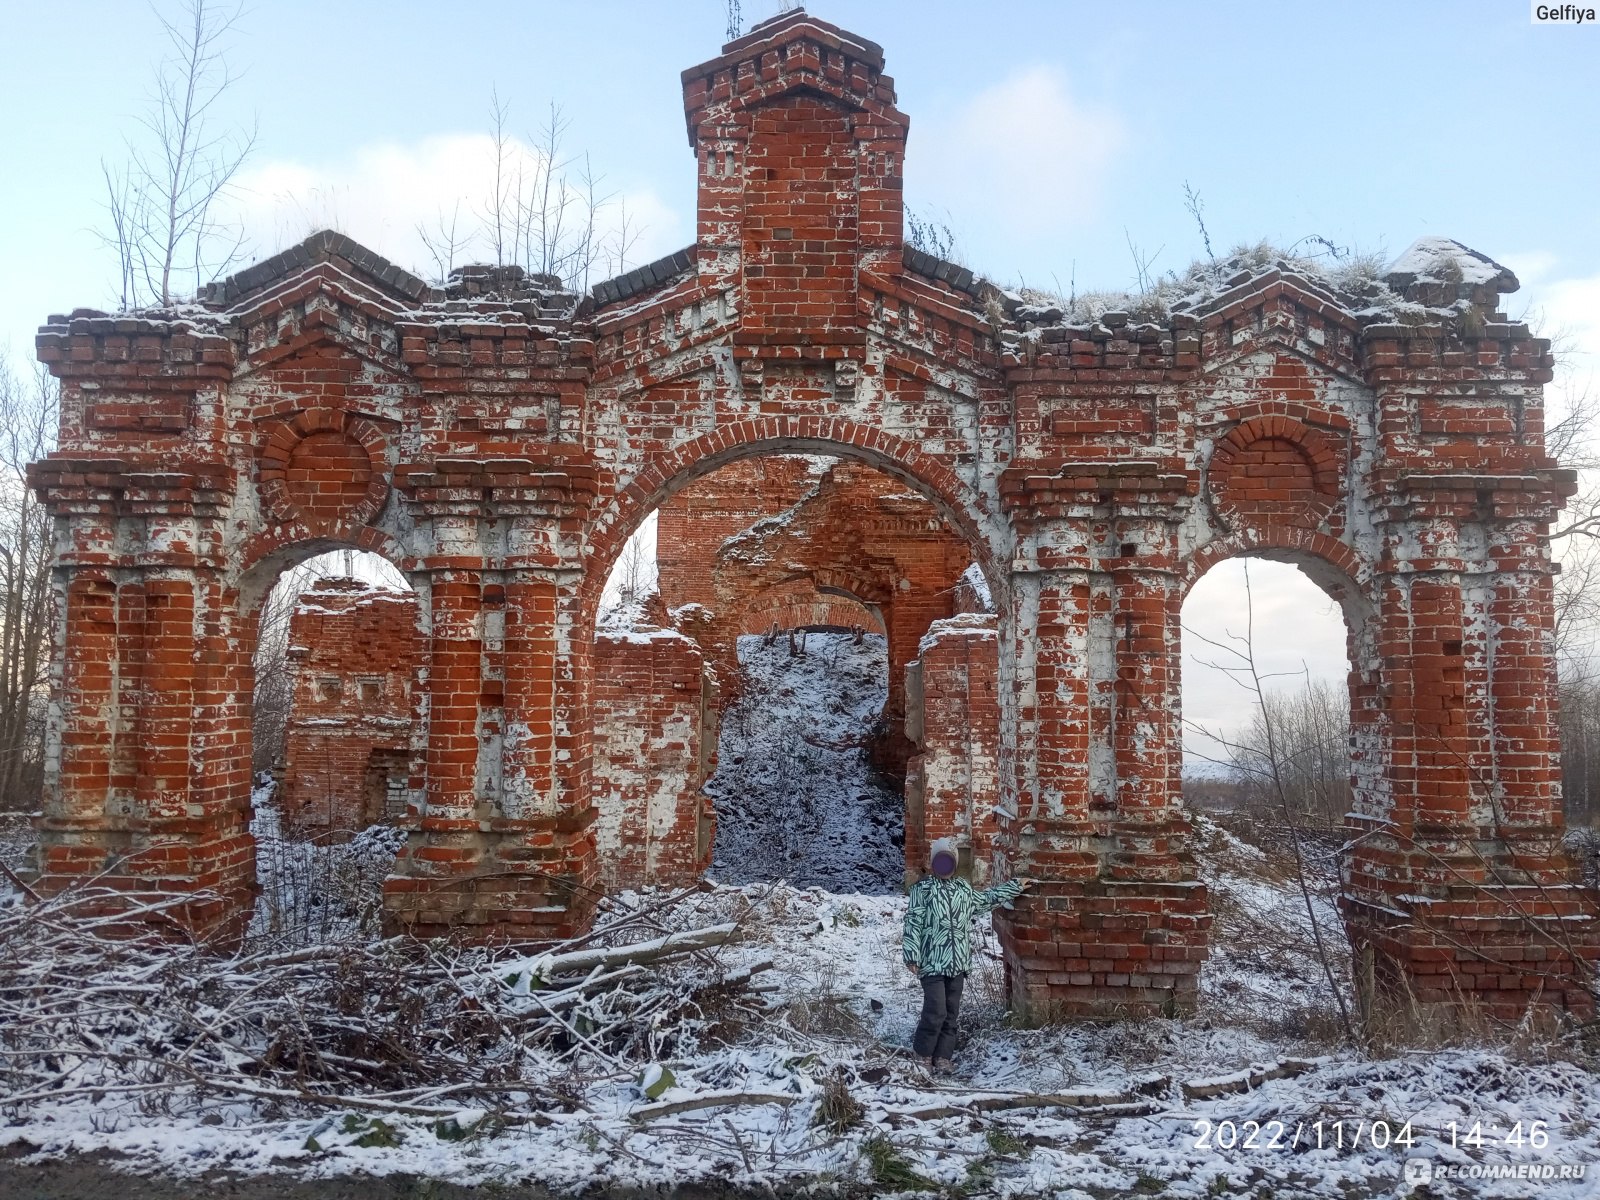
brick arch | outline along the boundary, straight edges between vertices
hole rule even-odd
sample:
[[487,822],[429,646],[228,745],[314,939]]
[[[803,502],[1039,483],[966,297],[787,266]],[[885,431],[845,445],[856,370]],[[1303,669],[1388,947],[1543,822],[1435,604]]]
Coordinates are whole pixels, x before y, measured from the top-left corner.
[[[1288,416],[1263,415],[1242,421],[1216,442],[1206,469],[1207,488],[1220,507],[1245,513],[1269,513],[1282,518],[1321,521],[1338,501],[1341,460],[1340,450],[1316,430]],[[1293,480],[1297,467],[1303,468],[1310,495],[1294,495]],[[1250,473],[1241,481],[1235,472],[1242,468]]]
[[[751,596],[730,615],[730,624],[738,630],[740,636],[765,632],[765,627],[756,619],[764,614],[776,613],[820,600],[861,615],[861,620],[846,624],[861,624],[871,633],[884,634],[884,616],[874,602],[864,599],[854,591],[831,586],[818,586],[811,576],[803,575],[764,589]],[[808,588],[796,588],[795,584],[808,584]]]
[[1257,557],[1296,565],[1332,598],[1338,602],[1346,615],[1347,627],[1353,631],[1363,627],[1376,611],[1376,600],[1371,591],[1373,571],[1345,542],[1319,531],[1288,523],[1271,523],[1258,528],[1235,532],[1206,543],[1183,560],[1180,605],[1201,577],[1220,562],[1238,557]]
[[237,589],[240,615],[254,615],[282,573],[319,554],[347,549],[369,552],[385,559],[398,570],[408,576],[417,569],[417,561],[388,533],[368,525],[352,527],[344,523],[318,532],[299,524],[270,526],[249,540],[240,555]]
[[[268,428],[266,440],[257,453],[258,489],[264,509],[282,521],[318,526],[332,524],[360,525],[372,520],[381,510],[389,494],[388,438],[376,422],[341,409],[321,407],[306,409]],[[325,466],[331,476],[345,466],[336,444],[329,439],[338,439],[365,454],[366,481],[347,480],[350,499],[336,506],[336,518],[319,518],[315,510],[308,511],[303,497],[298,498],[292,473],[297,453],[320,439],[331,444],[317,449],[321,456],[336,455]]]
[[835,567],[821,566],[806,573],[819,591],[832,590],[845,595],[864,605],[880,605],[893,600],[894,590],[880,580],[861,574],[847,572]]
[[858,460],[895,477],[927,497],[967,543],[996,596],[1005,594],[993,560],[993,549],[966,511],[966,501],[977,499],[947,465],[908,442],[882,430],[839,418],[774,416],[729,423],[648,461],[634,478],[621,489],[591,527],[588,539],[590,553],[580,596],[580,627],[592,631],[604,585],[627,539],[660,504],[688,484],[735,460],[769,454],[811,453]]

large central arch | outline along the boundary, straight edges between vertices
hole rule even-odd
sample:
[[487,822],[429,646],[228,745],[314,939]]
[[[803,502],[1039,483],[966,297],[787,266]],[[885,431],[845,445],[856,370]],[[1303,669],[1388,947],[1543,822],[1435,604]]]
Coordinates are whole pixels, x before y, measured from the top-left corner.
[[1178,680],[1178,609],[1187,581],[1206,560],[1248,550],[1325,563],[1371,607],[1359,652],[1380,785],[1351,820],[1342,904],[1359,960],[1428,1001],[1464,996],[1513,1016],[1533,999],[1588,1009],[1600,911],[1562,848],[1547,531],[1575,483],[1544,451],[1540,386],[1550,378],[1550,347],[1497,310],[1514,275],[1459,243],[1425,238],[1356,295],[1298,259],[1242,256],[1197,274],[1195,295],[1160,313],[1031,303],[903,242],[906,130],[879,46],[798,11],[769,20],[684,75],[684,107],[698,183],[696,244],[577,296],[509,268],[433,286],[336,233],[324,233],[214,285],[184,311],[51,317],[38,354],[62,382],[60,446],[31,473],[57,524],[54,690],[37,888],[46,892],[87,876],[193,894],[190,923],[207,934],[237,927],[251,887],[247,753],[236,706],[254,566],[318,541],[376,549],[405,566],[422,606],[428,708],[408,847],[385,891],[392,929],[534,939],[568,935],[588,921],[599,881],[589,774],[594,754],[588,649],[606,573],[637,521],[683,483],[743,455],[803,451],[864,460],[924,495],[973,548],[998,607],[998,838],[1003,866],[1041,881],[1000,923],[1014,1001],[1040,1009],[1093,1014],[1174,1011],[1192,1002],[1210,920],[1178,794],[1182,738],[1165,703]]

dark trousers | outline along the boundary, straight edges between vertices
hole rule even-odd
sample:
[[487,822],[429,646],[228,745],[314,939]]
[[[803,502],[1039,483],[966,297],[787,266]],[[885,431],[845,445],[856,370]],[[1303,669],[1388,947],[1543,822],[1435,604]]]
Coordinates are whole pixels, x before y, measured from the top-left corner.
[[918,1056],[949,1060],[956,1046],[957,1023],[965,979],[964,975],[945,976],[924,974],[920,977],[924,996],[922,1011],[913,1039],[913,1049]]

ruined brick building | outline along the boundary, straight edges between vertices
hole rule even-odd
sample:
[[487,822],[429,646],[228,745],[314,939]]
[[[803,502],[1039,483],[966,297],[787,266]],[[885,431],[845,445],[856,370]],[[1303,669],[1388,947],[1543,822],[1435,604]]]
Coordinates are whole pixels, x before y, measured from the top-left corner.
[[[217,284],[183,312],[51,317],[38,352],[63,383],[60,445],[32,474],[57,523],[55,681],[39,887],[92,874],[194,894],[187,918],[200,930],[236,929],[250,906],[250,664],[257,606],[283,568],[345,545],[384,554],[415,586],[427,680],[405,849],[384,894],[390,927],[424,934],[467,925],[486,937],[553,937],[585,924],[606,852],[595,797],[605,735],[595,613],[610,565],[645,516],[722,465],[782,453],[832,456],[879,469],[935,510],[980,568],[995,602],[994,630],[945,625],[940,651],[993,639],[998,730],[990,755],[999,790],[990,868],[1040,881],[998,924],[1014,1001],[1071,1012],[1154,1013],[1192,1002],[1211,924],[1180,797],[1179,610],[1185,591],[1216,561],[1248,553],[1296,563],[1341,603],[1350,633],[1353,795],[1341,907],[1362,968],[1437,1002],[1465,993],[1508,1015],[1531,999],[1588,1008],[1577,964],[1600,951],[1596,901],[1562,849],[1551,635],[1551,563],[1544,535],[1574,483],[1545,453],[1541,388],[1551,373],[1550,347],[1498,311],[1512,273],[1454,242],[1420,242],[1382,277],[1344,286],[1293,260],[1229,264],[1170,306],[1088,313],[1032,303],[903,244],[901,183],[908,128],[878,46],[797,11],[764,23],[682,77],[700,202],[694,245],[577,297],[507,270],[437,289],[337,234],[321,234]],[[689,651],[666,632],[648,687],[673,676],[695,695]],[[665,856],[683,855],[697,822],[677,820]]]
[[286,831],[336,842],[377,821],[404,817],[408,808],[422,658],[415,597],[347,578],[324,578],[303,595],[291,618],[286,658],[291,700],[286,728],[280,805]]

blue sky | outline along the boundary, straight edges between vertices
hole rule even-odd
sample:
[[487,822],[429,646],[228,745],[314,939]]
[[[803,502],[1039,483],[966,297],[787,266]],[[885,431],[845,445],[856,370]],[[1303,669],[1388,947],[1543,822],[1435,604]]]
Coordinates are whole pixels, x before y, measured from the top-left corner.
[[[907,204],[950,224],[966,263],[996,280],[1113,288],[1134,283],[1130,238],[1159,270],[1181,269],[1203,249],[1182,197],[1185,181],[1199,191],[1217,249],[1265,237],[1284,245],[1309,235],[1392,257],[1424,233],[1454,237],[1516,268],[1527,286],[1510,304],[1573,336],[1572,367],[1587,371],[1600,337],[1600,106],[1594,94],[1600,27],[1534,27],[1526,0],[1299,5],[1251,3],[865,3],[830,0],[809,10],[883,44],[910,126]],[[645,228],[633,261],[671,251],[693,239],[693,171],[681,112],[680,70],[717,54],[727,22],[721,1],[477,4],[255,0],[229,56],[240,77],[223,115],[260,129],[236,202],[260,257],[330,221],[405,265],[422,265],[414,224],[477,186],[491,86],[512,106],[512,131],[531,131],[552,99],[572,118],[568,147],[584,150]],[[48,312],[111,301],[112,262],[92,231],[104,223],[100,159],[117,157],[146,94],[162,35],[146,5],[73,0],[48,5],[9,0],[0,112],[0,347],[28,357],[34,328]],[[1318,672],[1341,671],[1342,633],[1330,613]],[[743,0],[745,27],[777,11],[775,0]],[[1283,603],[1291,627],[1303,603]]]
[[[1181,195],[1186,180],[1200,192],[1215,242],[1325,236],[1345,246],[1396,253],[1422,233],[1450,235],[1523,269],[1531,282],[1590,278],[1600,272],[1600,113],[1591,82],[1600,60],[1600,29],[1532,26],[1524,0],[1331,5],[854,3],[831,0],[810,10],[883,43],[911,124],[907,201],[949,221],[971,266],[996,278],[1114,287],[1133,281],[1128,237],[1161,268],[1182,268],[1201,248]],[[638,200],[649,227],[639,251],[671,250],[691,239],[693,175],[681,117],[679,70],[716,54],[727,20],[722,2],[463,5],[259,0],[246,14],[230,58],[243,77],[229,99],[239,120],[260,122],[255,172],[276,183],[290,164],[328,193],[357,157],[484,131],[490,86],[513,104],[513,127],[531,128],[552,98],[574,118],[569,145],[588,149],[610,186]],[[0,77],[0,145],[10,181],[0,186],[0,338],[25,351],[34,325],[50,308],[106,301],[110,265],[90,232],[102,219],[99,159],[116,156],[146,89],[160,34],[145,5],[67,0],[9,6],[7,69]],[[353,225],[353,213],[308,202],[300,225],[280,215],[252,233],[263,255],[323,214]],[[381,252],[415,258],[405,214],[378,228]],[[777,10],[773,0],[744,0],[746,25]]]

